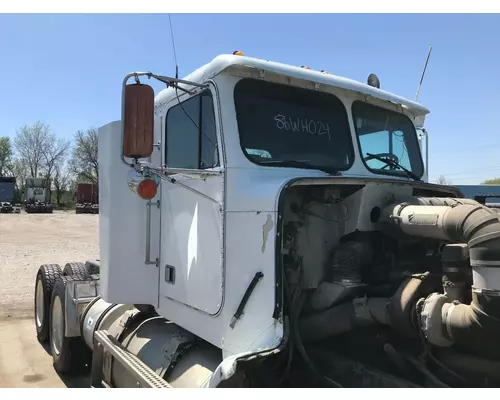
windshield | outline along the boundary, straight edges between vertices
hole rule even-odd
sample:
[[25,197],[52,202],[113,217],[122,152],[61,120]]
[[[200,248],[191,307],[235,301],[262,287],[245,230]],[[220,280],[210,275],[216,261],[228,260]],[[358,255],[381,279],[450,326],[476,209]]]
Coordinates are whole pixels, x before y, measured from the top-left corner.
[[[352,109],[355,128],[359,143],[361,155],[367,168],[373,172],[387,174],[407,176],[405,169],[411,172],[419,178],[423,175],[423,165],[416,131],[410,119],[405,115],[356,100],[353,104]],[[389,162],[383,162],[383,158]]]
[[342,102],[336,96],[327,93],[251,79],[244,79],[237,83],[234,92],[236,112],[241,146],[248,159],[255,163],[268,166],[283,166],[299,168],[315,167],[327,171],[339,171],[348,169],[353,161],[353,151],[347,112]]

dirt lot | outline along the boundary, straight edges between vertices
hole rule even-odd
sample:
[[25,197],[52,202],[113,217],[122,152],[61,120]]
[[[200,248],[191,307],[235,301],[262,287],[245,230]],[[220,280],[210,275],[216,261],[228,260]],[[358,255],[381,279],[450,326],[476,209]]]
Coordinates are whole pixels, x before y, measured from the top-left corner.
[[63,267],[66,262],[79,261],[98,257],[98,215],[87,214],[77,215],[73,212],[56,212],[52,214],[0,214],[0,321],[10,318],[14,319],[33,318],[33,302],[35,278],[39,265],[47,263],[60,263]]
[[46,263],[58,263],[63,265],[67,262],[98,258],[98,215],[77,215],[73,212],[54,212],[54,214],[0,214],[0,387],[52,387],[81,386],[80,382],[64,382],[53,371],[50,356],[36,340],[33,317],[33,303],[35,278],[39,265]]

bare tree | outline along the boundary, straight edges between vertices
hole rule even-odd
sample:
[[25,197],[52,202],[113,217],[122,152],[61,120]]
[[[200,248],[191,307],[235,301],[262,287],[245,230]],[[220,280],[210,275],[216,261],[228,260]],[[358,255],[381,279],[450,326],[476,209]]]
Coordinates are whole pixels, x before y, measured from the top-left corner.
[[86,131],[78,131],[75,136],[75,145],[71,160],[71,168],[74,174],[82,179],[92,183],[98,183],[98,134],[97,129],[91,128]]
[[37,121],[33,126],[24,126],[18,131],[14,140],[14,144],[19,161],[18,168],[26,168],[28,173],[21,176],[17,175],[16,180],[20,183],[20,187],[24,188],[25,179],[28,177],[40,177],[43,173],[43,177],[51,179],[55,168],[64,164],[65,158],[70,145],[69,140],[58,139],[47,124]]
[[444,185],[451,185],[451,181],[448,180],[444,175],[440,175],[438,179],[436,181],[437,184]]
[[51,131],[49,126],[39,121],[38,121],[32,126],[24,126],[19,129],[14,140],[14,146],[17,152],[18,157],[23,160],[23,162],[27,167],[31,178],[32,177],[38,177],[40,172],[43,170],[46,158],[45,157],[45,151],[55,140],[55,138]]
[[13,165],[12,164],[13,152],[11,144],[9,137],[0,137],[0,176],[5,176],[12,173],[12,169]]
[[55,190],[57,206],[61,206],[61,199],[64,193],[68,190],[71,185],[72,181],[72,176],[70,171],[61,163],[57,163],[54,167],[53,176],[53,182]]
[[48,178],[52,178],[52,176],[56,168],[61,169],[66,157],[66,155],[70,147],[70,141],[63,139],[60,139],[49,142],[43,150],[43,154],[44,162],[43,169],[46,174]]
[[16,176],[16,189],[17,193],[16,196],[18,202],[22,202],[22,195],[24,191],[25,187],[25,181],[29,174],[29,169],[27,165],[23,159],[16,159],[13,163],[12,173],[15,178]]

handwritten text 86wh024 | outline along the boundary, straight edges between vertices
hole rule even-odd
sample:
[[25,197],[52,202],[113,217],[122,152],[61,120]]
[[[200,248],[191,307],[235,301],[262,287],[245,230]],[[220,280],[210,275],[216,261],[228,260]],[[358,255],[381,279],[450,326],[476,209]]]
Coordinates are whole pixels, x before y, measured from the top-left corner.
[[311,119],[294,117],[295,118],[290,117],[280,114],[279,114],[274,117],[276,124],[277,129],[282,130],[296,132],[300,132],[318,136],[327,135],[329,140],[331,141],[329,124],[325,122]]

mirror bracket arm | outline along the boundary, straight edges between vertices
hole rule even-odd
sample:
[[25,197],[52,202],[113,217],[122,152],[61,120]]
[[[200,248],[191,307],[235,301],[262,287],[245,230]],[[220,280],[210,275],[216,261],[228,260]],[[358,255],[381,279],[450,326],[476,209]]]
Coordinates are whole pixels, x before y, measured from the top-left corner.
[[178,175],[185,176],[194,175],[199,177],[204,180],[204,176],[211,176],[218,175],[222,174],[222,171],[198,171],[194,172],[189,170],[176,169],[162,168],[153,168],[149,166],[145,165],[141,165],[138,170],[144,177],[149,178],[153,175],[172,184],[176,184],[183,188],[203,197],[220,206],[222,206],[221,202],[207,195],[202,192],[180,182],[171,175]]
[[[186,89],[180,86],[181,84],[198,87],[199,88],[204,88],[208,87],[208,84],[201,84],[180,79],[154,74],[151,72],[134,72],[126,75],[123,80],[122,85],[122,98],[121,121],[122,121],[121,128],[121,146],[123,149],[124,141],[124,125],[123,123],[125,115],[125,92],[128,80],[133,77],[135,80],[136,84],[140,84],[139,76],[147,76],[149,80],[152,78],[157,80],[167,85],[167,87],[173,87],[178,89],[191,95],[195,93],[192,90]],[[133,164],[128,162],[122,152],[121,157],[122,162],[127,166],[133,168],[138,162],[138,160],[134,160]]]

